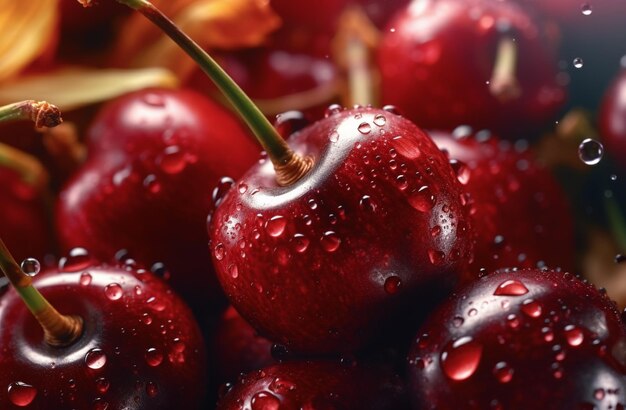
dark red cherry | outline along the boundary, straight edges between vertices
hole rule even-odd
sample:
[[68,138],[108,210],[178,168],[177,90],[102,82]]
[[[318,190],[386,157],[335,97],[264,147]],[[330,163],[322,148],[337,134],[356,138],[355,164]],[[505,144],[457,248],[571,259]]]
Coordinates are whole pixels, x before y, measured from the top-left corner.
[[94,257],[108,261],[119,249],[127,249],[133,258],[149,266],[160,261],[170,270],[172,286],[184,295],[195,307],[207,305],[218,291],[211,265],[205,222],[214,207],[213,191],[223,176],[238,178],[258,157],[258,151],[251,139],[228,111],[195,92],[184,90],[153,89],[132,93],[115,100],[104,107],[92,125],[89,134],[89,158],[85,165],[67,184],[60,195],[56,217],[56,222],[62,243],[67,248],[78,246],[89,248]]
[[0,351],[0,406],[4,409],[171,409],[177,407],[199,409],[205,396],[205,350],[200,331],[189,309],[164,282],[150,273],[132,266],[96,266],[84,252],[75,251],[74,256],[63,258],[60,268],[42,273],[33,278],[33,283],[54,307],[64,314],[81,317],[83,325],[82,332],[69,345],[55,346],[47,344],[41,327],[13,288],[3,295],[0,305],[0,342],[3,347]]
[[568,270],[574,263],[574,243],[573,222],[566,196],[550,171],[540,164],[523,141],[513,144],[500,140],[486,131],[475,132],[469,127],[459,127],[452,133],[434,131],[429,134],[440,148],[448,153],[459,180],[467,190],[473,227],[476,238],[475,257],[472,265],[475,272],[482,268],[488,271],[506,267],[529,267],[558,266]]
[[270,160],[256,165],[239,180],[217,209],[210,225],[211,249],[219,280],[234,307],[263,335],[293,351],[324,353],[355,350],[370,342],[384,323],[394,316],[400,303],[418,305],[424,310],[431,306],[425,300],[437,293],[452,288],[470,257],[471,250],[469,222],[460,184],[445,157],[422,131],[405,118],[384,110],[369,108],[345,110],[332,106],[327,117],[292,135],[287,141],[296,152],[314,159],[315,166],[295,184],[279,187]]
[[564,101],[565,91],[557,80],[557,62],[555,53],[541,36],[540,30],[530,17],[513,3],[487,0],[425,0],[411,3],[389,23],[378,52],[383,103],[395,104],[420,127],[450,129],[462,124],[491,129],[511,138],[542,126],[554,117]]
[[279,364],[253,372],[241,377],[240,381],[218,402],[218,410],[263,409],[297,410],[304,409],[350,409],[365,408],[373,410],[393,409],[398,410],[407,408],[403,384],[399,377],[381,368],[358,365],[350,366],[328,361],[304,361]]
[[409,358],[410,386],[414,409],[526,409],[539,407],[549,409],[617,409],[626,407],[626,329],[613,302],[592,286],[567,273],[534,269],[503,271],[478,279],[439,307],[417,334]]
[[613,158],[618,166],[624,167],[624,161],[622,160],[626,155],[626,70],[622,70],[606,92],[601,105],[599,116],[599,123],[602,140],[606,148],[606,152]]

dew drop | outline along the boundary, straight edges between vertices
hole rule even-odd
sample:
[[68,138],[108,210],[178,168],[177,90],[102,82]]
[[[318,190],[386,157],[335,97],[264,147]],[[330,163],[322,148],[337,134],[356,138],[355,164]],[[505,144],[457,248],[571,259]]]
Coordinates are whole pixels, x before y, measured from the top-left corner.
[[325,111],[325,112],[324,116],[327,118],[331,116],[339,113],[343,111],[343,107],[341,105],[337,104],[331,104]]
[[287,138],[296,132],[301,130],[310,124],[310,122],[302,111],[292,110],[277,115],[274,123],[274,127],[283,138]]
[[399,110],[396,106],[392,105],[385,105],[382,109],[387,112],[397,115],[401,115]]
[[468,312],[468,316],[471,317],[476,316],[477,314],[477,309],[473,308],[471,308]]
[[341,240],[337,234],[333,231],[328,231],[324,233],[321,239],[321,244],[324,249],[328,252],[333,252],[337,250],[341,244]]
[[362,134],[366,135],[370,133],[372,129],[370,124],[366,122],[362,122],[358,127],[358,131]]
[[282,235],[286,227],[287,221],[283,216],[276,215],[266,222],[265,227],[268,234],[273,237],[278,237]]
[[84,269],[91,266],[94,262],[86,249],[82,248],[73,248],[66,257],[61,258],[59,261],[59,269],[69,272],[76,272]]
[[97,391],[101,394],[103,394],[107,392],[110,386],[110,382],[107,379],[103,378],[98,378],[95,382]]
[[296,389],[296,384],[292,382],[276,377],[270,384],[267,388],[273,392],[280,395],[284,395]]
[[516,315],[512,314],[509,314],[506,319],[507,321],[507,325],[512,328],[514,329],[518,327],[519,327],[520,322]]
[[251,410],[279,410],[281,406],[281,402],[277,397],[272,394],[268,392],[258,392],[252,397],[251,404]]
[[163,355],[160,351],[155,348],[149,348],[148,350],[147,348],[145,355],[145,359],[148,365],[152,367],[154,367],[158,366],[162,363],[163,359]]
[[307,238],[302,234],[297,233],[296,235],[295,233],[293,240],[294,248],[296,252],[301,253],[305,252],[308,248],[310,242],[308,238]]
[[430,188],[427,186],[423,186],[416,191],[415,191],[409,196],[408,200],[411,206],[415,209],[421,212],[427,212],[431,210],[434,206],[436,202],[436,198],[432,193]]
[[329,136],[329,140],[334,143],[338,141],[339,139],[339,133],[337,131],[333,131]]
[[161,301],[155,297],[153,296],[146,300],[146,304],[153,310],[159,312],[165,310],[166,305]]
[[513,369],[505,362],[498,362],[493,369],[493,373],[497,380],[501,383],[507,383],[511,381],[514,373]]
[[37,394],[37,389],[31,385],[20,381],[9,384],[8,389],[8,396],[11,402],[15,405],[21,407],[25,407],[31,404],[35,398]]
[[161,184],[157,181],[157,177],[155,175],[151,174],[147,176],[146,176],[143,181],[143,185],[150,193],[155,194],[159,193],[160,192],[162,188]]
[[161,108],[165,107],[165,102],[164,98],[160,95],[153,93],[149,93],[142,97],[143,102],[148,105],[154,107],[159,108]]
[[375,116],[373,121],[375,125],[376,125],[380,127],[384,126],[386,123],[386,118],[384,115],[380,114],[379,114]]
[[396,178],[396,184],[400,190],[404,190],[409,187],[408,186],[409,184],[407,178],[403,175],[398,175]]
[[93,410],[108,410],[109,408],[109,403],[103,400],[105,399],[102,398],[96,398],[93,402]]
[[533,318],[537,318],[541,316],[542,312],[542,308],[540,304],[536,301],[532,299],[526,299],[522,304],[521,308],[522,312],[528,316]]
[[580,346],[584,340],[584,335],[581,329],[573,325],[567,325],[564,330],[566,339],[568,344],[573,347]]
[[107,359],[106,354],[102,350],[97,348],[92,348],[94,349],[89,350],[85,356],[85,362],[87,366],[91,369],[96,370],[100,369],[106,365]]
[[112,283],[105,286],[104,291],[107,298],[113,301],[118,300],[122,297],[123,291],[122,287],[118,284],[116,283]]
[[482,354],[482,345],[475,341],[471,337],[467,336],[459,339],[448,345],[441,356],[441,365],[444,372],[450,379],[458,381],[465,380],[472,376],[479,365]]
[[452,321],[453,326],[456,328],[457,328],[463,325],[464,321],[464,319],[460,316],[455,316]]
[[362,210],[369,212],[375,212],[377,208],[377,204],[373,201],[369,195],[363,195],[359,202],[359,205]]
[[605,396],[605,392],[604,389],[599,388],[594,390],[594,398],[599,401],[601,401],[603,400]]
[[400,278],[398,276],[392,275],[387,278],[384,283],[384,289],[387,294],[394,294],[398,292],[400,288],[402,283]]
[[428,249],[428,254],[430,262],[434,265],[437,265],[443,262],[445,255],[443,252],[431,249],[429,251]]
[[229,266],[228,270],[230,275],[233,279],[237,279],[239,275],[238,266],[235,264],[233,264]]
[[34,258],[27,258],[22,261],[20,265],[21,270],[28,275],[32,277],[36,275],[40,272],[41,266],[38,260]]
[[456,175],[457,179],[461,184],[466,185],[469,181],[471,174],[470,168],[464,163],[458,160],[453,159],[449,161],[449,162]]
[[528,293],[528,290],[525,285],[521,282],[517,280],[507,280],[499,285],[495,291],[493,295],[502,296],[519,296]]
[[159,166],[165,173],[170,174],[177,174],[183,171],[187,164],[185,153],[177,146],[168,146],[163,152],[159,160]]
[[586,3],[581,6],[581,11],[583,15],[587,16],[591,15],[593,10],[591,5],[587,3]]
[[225,196],[234,184],[234,180],[228,177],[222,177],[218,183],[218,185],[213,189],[212,194],[212,201],[216,207],[221,203]]
[[223,244],[222,243],[218,243],[215,247],[214,250],[214,254],[215,258],[219,261],[223,260],[223,259],[225,255],[225,249]]
[[582,58],[578,57],[576,57],[575,59],[574,57],[573,64],[576,69],[582,68],[584,63]]
[[240,194],[244,194],[248,189],[248,185],[242,182],[240,182],[238,186],[238,190]]
[[578,154],[581,161],[588,165],[594,165],[598,164],[601,160],[603,156],[604,152],[604,148],[602,144],[598,141],[593,139],[587,138],[580,143],[578,150]]

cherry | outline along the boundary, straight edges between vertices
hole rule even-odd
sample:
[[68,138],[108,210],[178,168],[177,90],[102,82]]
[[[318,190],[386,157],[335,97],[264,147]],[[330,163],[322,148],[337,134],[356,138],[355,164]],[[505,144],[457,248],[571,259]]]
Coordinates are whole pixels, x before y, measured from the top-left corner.
[[[83,249],[77,249],[61,261],[58,268],[32,277],[21,271],[0,240],[0,266],[14,286],[2,296],[0,307],[0,342],[3,348],[0,354],[0,365],[3,370],[0,375],[0,401],[2,408],[87,408],[170,409],[176,406],[199,409],[204,396],[205,354],[200,331],[189,309],[162,280],[129,262],[122,266],[97,265]],[[21,266],[31,275],[38,273],[39,263],[35,260],[27,260]],[[52,305],[71,316],[62,316]]]
[[337,18],[345,7],[352,1],[350,0],[321,0],[318,2],[297,2],[290,0],[271,0],[270,4],[273,9],[283,20],[283,24],[295,27],[303,27],[309,30],[333,32],[337,22]]
[[[145,264],[163,262],[171,273],[171,284],[197,309],[206,307],[209,297],[218,293],[207,248],[208,236],[204,227],[207,215],[213,210],[212,191],[223,176],[237,177],[258,158],[258,151],[239,123],[223,108],[192,91],[182,90],[150,89],[127,94],[106,105],[95,120],[88,133],[89,159],[66,185],[60,194],[56,216],[56,222],[61,242],[66,249],[78,246],[88,248],[95,258],[106,261],[120,249],[127,249],[135,259]],[[233,147],[232,155],[223,155],[226,147]]]
[[247,323],[231,305],[221,317],[214,334],[213,349],[214,360],[216,364],[215,368],[218,372],[217,379],[221,382],[230,382],[235,380],[241,373],[245,373],[271,365],[276,362],[271,353],[273,342],[257,334],[256,330]]
[[360,4],[374,23],[379,27],[385,27],[388,21],[392,18],[394,14],[398,12],[411,1],[409,0],[357,0],[358,4]]
[[332,107],[326,118],[291,136],[288,145],[245,94],[206,53],[151,4],[144,0],[126,0],[125,4],[138,10],[160,27],[197,61],[244,118],[267,153],[268,159],[252,167],[227,194],[214,214],[209,225],[212,253],[219,279],[233,306],[262,334],[290,350],[311,353],[334,353],[359,349],[371,342],[383,323],[393,317],[401,303],[409,303],[427,311],[435,296],[453,288],[472,253],[468,218],[459,183],[446,158],[427,135],[408,120],[389,111],[362,107],[349,110]]
[[379,368],[360,365],[349,366],[329,361],[304,361],[279,364],[246,374],[218,403],[217,409],[222,410],[249,409],[281,409],[288,410],[311,409],[348,409],[365,408],[374,410],[406,408],[404,386],[398,377]]
[[626,404],[626,330],[614,303],[592,286],[575,278],[571,273],[530,269],[501,271],[475,281],[446,302],[433,314],[419,332],[409,356],[410,387],[414,407],[421,409],[526,409],[535,407],[561,409],[623,408]]
[[599,116],[599,124],[603,142],[605,145],[608,153],[615,159],[616,164],[624,168],[624,162],[618,159],[624,158],[626,152],[626,70],[622,70],[606,92],[601,105]]
[[383,102],[395,104],[420,126],[435,129],[450,129],[462,124],[491,129],[509,138],[544,125],[555,115],[564,101],[565,91],[557,81],[557,58],[541,38],[540,31],[527,14],[510,2],[500,2],[488,0],[424,0],[411,3],[391,21],[379,47],[378,60],[380,69]]
[[[490,271],[505,267],[527,267],[558,266],[568,269],[574,265],[573,221],[565,194],[550,172],[534,159],[531,151],[521,142],[514,145],[500,140],[486,131],[474,132],[469,126],[458,127],[453,133],[433,131],[430,135],[438,146],[448,153],[458,174],[460,182],[464,184],[469,195],[472,223],[476,237],[475,258],[472,265],[474,270],[484,269]],[[520,223],[520,218],[525,219],[527,223]]]

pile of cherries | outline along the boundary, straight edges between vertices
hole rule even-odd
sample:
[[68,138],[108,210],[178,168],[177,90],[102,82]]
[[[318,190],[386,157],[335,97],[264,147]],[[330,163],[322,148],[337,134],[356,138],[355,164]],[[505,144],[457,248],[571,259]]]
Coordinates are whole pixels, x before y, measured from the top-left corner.
[[[283,22],[259,48],[217,51],[216,57],[225,70],[158,10],[159,0],[109,0],[83,11],[76,0],[62,0],[61,50],[78,33],[106,33],[113,37],[118,23],[131,16],[127,6],[151,20],[197,62],[197,71],[183,79],[183,88],[151,88],[123,95],[92,111],[69,113],[90,124],[78,138],[88,153],[67,178],[56,168],[53,156],[38,140],[26,148],[28,161],[10,154],[15,141],[0,135],[0,284],[0,409],[179,409],[268,410],[377,409],[626,409],[626,313],[608,295],[584,278],[578,208],[531,145],[552,128],[566,108],[568,93],[577,94],[574,70],[584,62],[577,55],[569,75],[561,58],[569,29],[587,18],[612,23],[617,12],[626,17],[626,5],[614,0],[581,5],[572,1],[514,0],[270,0],[268,4]],[[611,180],[620,179],[620,154],[626,155],[626,69],[606,90],[598,115],[601,137],[617,168]],[[337,41],[350,13],[359,13],[377,34],[375,44],[365,44],[359,29],[348,41]],[[0,121],[38,116],[41,104],[0,107]],[[593,139],[582,142],[580,154],[586,165],[600,162],[603,146]],[[35,182],[33,160],[48,169],[52,180]],[[1,132],[30,132],[23,123]],[[285,108],[278,116],[269,106]]]

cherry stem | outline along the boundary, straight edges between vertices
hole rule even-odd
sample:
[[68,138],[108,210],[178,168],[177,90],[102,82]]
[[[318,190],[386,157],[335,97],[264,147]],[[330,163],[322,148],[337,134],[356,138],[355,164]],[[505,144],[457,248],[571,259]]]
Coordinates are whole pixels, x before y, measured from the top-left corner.
[[499,43],[494,66],[491,78],[489,84],[489,89],[492,95],[503,102],[517,98],[522,93],[516,75],[518,48],[514,39],[508,36],[504,36]]
[[[211,56],[187,35],[178,28],[178,26],[147,0],[116,0],[119,2],[134,9],[142,14],[157,26],[186,52],[210,78],[231,103],[239,114],[248,125],[274,165],[277,183],[282,186],[293,184],[308,172],[313,167],[313,160],[309,157],[302,157],[293,152],[277,131],[253,102]],[[82,5],[87,6],[91,5],[91,0],[78,0]]]
[[7,105],[0,107],[0,122],[9,122],[23,120],[30,120],[34,122],[37,127],[53,127],[62,123],[61,112],[57,107],[45,101],[27,100]]
[[68,345],[74,342],[82,334],[83,328],[83,322],[81,317],[61,315],[41,294],[32,284],[32,278],[22,271],[3,241],[0,238],[0,268],[44,330],[44,339],[49,345],[59,347]]

